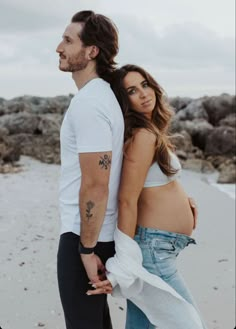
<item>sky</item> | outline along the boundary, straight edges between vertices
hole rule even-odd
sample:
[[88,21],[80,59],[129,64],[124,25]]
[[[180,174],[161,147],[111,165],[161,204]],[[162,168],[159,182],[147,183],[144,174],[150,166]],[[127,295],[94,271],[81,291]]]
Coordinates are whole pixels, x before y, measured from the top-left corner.
[[117,1],[111,0],[0,0],[0,97],[8,99],[25,95],[52,96],[73,94],[77,91],[70,73],[61,72],[58,68],[58,55],[55,50],[65,29],[74,13],[81,10],[92,10],[110,17],[116,25],[119,31],[119,39],[120,51],[116,60],[119,66],[129,63],[141,66],[150,72],[170,97],[183,96],[196,98],[206,95],[218,95],[222,93],[235,94],[235,0],[121,0]]

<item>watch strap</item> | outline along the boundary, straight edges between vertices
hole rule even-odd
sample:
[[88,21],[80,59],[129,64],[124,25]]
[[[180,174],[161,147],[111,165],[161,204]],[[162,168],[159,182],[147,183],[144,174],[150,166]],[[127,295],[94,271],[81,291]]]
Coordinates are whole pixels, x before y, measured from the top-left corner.
[[80,240],[78,248],[79,254],[92,254],[94,251],[95,247],[84,247],[81,241]]

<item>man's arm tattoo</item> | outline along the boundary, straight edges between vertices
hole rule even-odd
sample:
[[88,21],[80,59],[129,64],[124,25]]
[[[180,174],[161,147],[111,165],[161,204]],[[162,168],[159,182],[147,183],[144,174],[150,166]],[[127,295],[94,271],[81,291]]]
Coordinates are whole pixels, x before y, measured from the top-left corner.
[[87,205],[86,212],[86,217],[88,221],[89,221],[89,220],[93,215],[91,212],[92,208],[94,208],[95,204],[94,202],[90,201],[89,201],[85,204]]
[[106,170],[110,167],[111,163],[111,157],[108,155],[106,154],[102,157],[100,157],[99,165],[101,168]]

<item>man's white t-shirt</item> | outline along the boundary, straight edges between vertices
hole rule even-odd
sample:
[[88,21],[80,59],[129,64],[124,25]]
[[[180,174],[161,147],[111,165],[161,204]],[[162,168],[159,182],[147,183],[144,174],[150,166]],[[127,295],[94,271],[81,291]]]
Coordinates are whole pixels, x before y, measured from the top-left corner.
[[60,202],[61,234],[71,232],[80,235],[79,193],[81,182],[81,171],[78,153],[101,152],[105,152],[112,151],[112,159],[109,183],[109,193],[108,202],[103,225],[98,240],[104,242],[113,241],[113,237],[118,215],[118,204],[117,199],[123,155],[123,145],[124,127],[123,116],[117,100],[111,89],[109,84],[99,77],[90,81],[74,96],[64,117],[60,132],[61,152]]

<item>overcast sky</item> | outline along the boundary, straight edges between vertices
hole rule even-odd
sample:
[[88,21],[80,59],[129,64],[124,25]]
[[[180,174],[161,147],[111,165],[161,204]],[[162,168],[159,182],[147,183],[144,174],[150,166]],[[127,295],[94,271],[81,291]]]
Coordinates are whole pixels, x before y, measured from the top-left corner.
[[134,63],[144,67],[153,75],[166,91],[169,96],[182,96],[199,97],[205,95],[218,95],[224,92],[235,94],[235,4],[235,0],[118,0],[46,0],[0,0],[0,97],[9,98],[24,95],[50,96],[63,95],[76,92],[76,88],[70,74],[58,71],[58,56],[54,50],[60,41],[65,28],[73,14],[80,10],[90,9],[108,16],[114,21],[118,28],[120,41],[120,51],[117,60],[119,64]]

